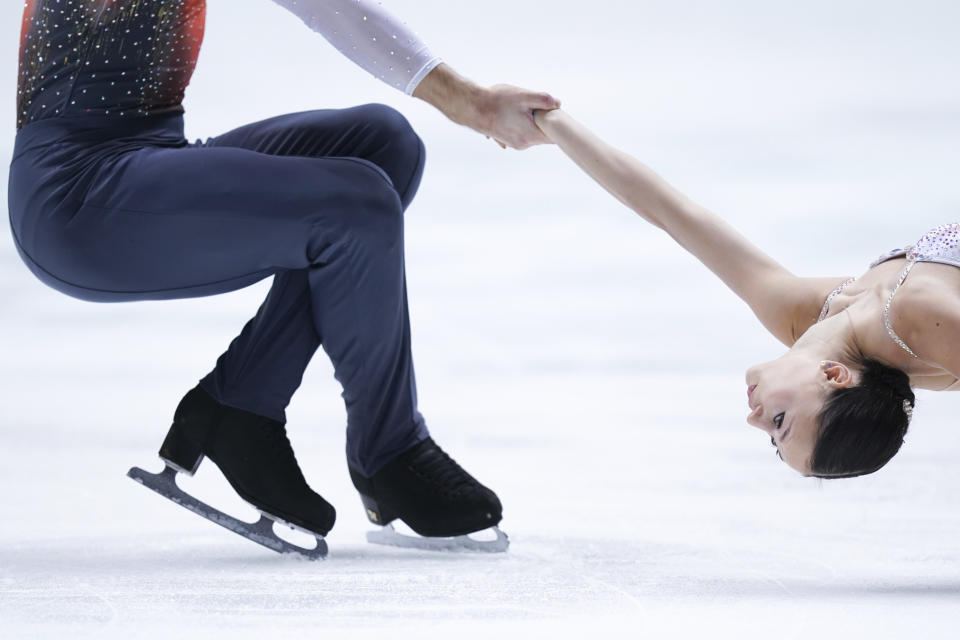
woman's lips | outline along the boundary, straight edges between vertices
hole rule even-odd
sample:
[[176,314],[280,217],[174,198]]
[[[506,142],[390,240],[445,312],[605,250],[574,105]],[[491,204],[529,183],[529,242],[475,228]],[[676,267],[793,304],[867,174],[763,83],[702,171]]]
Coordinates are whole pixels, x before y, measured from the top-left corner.
[[752,406],[750,400],[751,402],[751,396],[757,385],[753,384],[755,385],[752,385],[748,386],[747,392],[748,400],[748,405]]

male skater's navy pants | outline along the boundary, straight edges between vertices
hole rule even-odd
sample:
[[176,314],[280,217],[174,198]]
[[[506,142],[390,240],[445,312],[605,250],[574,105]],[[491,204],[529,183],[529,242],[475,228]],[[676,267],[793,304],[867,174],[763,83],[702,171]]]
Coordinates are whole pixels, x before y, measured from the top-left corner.
[[402,115],[384,105],[368,105],[342,110],[322,110],[284,116],[245,126],[200,144],[184,140],[181,114],[132,118],[52,118],[27,125],[18,133],[10,176],[10,220],[19,253],[35,275],[51,287],[80,299],[103,302],[172,299],[210,295],[235,290],[273,275],[273,284],[262,306],[199,384],[221,403],[285,422],[285,410],[315,350],[322,344],[342,385],[347,414],[347,455],[350,466],[368,476],[429,434],[417,406],[404,273],[403,213],[418,189],[424,162],[424,146]]

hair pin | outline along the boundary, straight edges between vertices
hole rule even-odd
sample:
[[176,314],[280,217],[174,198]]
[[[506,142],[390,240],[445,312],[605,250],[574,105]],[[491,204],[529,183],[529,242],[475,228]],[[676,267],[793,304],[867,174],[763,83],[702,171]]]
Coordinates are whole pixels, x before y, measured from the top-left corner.
[[907,399],[903,399],[903,410],[906,415],[908,423],[909,424],[912,418],[913,412],[913,404]]

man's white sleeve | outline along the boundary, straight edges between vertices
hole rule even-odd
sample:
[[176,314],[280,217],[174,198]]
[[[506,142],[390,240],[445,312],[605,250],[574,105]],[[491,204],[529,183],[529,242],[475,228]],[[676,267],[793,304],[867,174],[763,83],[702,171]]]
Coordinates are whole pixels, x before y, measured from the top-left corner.
[[422,79],[440,63],[441,59],[433,54],[406,25],[390,14],[377,2],[365,0],[272,0],[297,15],[311,29],[319,33],[343,54],[375,77],[411,95]]

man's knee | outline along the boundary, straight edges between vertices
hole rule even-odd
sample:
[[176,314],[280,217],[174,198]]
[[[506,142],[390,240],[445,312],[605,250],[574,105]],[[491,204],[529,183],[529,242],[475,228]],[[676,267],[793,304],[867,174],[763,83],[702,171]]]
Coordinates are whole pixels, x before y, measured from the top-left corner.
[[406,153],[416,152],[421,144],[420,138],[404,115],[392,107],[382,104],[372,103],[356,107],[362,121],[386,141],[397,144]]
[[389,175],[401,199],[404,209],[410,203],[418,187],[424,166],[425,150],[421,139],[404,116],[396,110],[388,106],[380,104],[368,104],[357,107],[361,119],[375,138],[375,142],[372,146],[377,150],[371,158]]

